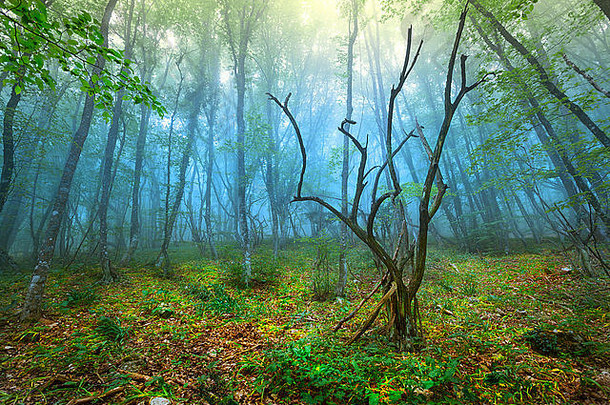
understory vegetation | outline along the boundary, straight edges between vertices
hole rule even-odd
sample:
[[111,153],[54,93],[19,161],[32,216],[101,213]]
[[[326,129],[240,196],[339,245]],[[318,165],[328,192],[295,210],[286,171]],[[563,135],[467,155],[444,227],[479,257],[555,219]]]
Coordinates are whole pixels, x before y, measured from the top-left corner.
[[[362,404],[471,403],[494,404],[519,403],[607,403],[610,397],[609,280],[581,278],[565,255],[536,245],[537,254],[524,252],[498,256],[456,253],[445,247],[432,249],[420,301],[425,342],[420,352],[394,352],[386,336],[381,318],[355,345],[345,345],[376,301],[372,298],[357,315],[334,334],[332,330],[371,290],[380,277],[369,254],[362,248],[351,248],[347,260],[351,274],[344,299],[335,299],[318,291],[324,276],[316,267],[319,257],[319,246],[297,241],[274,258],[269,246],[258,247],[253,259],[253,283],[245,289],[234,269],[241,252],[228,245],[219,260],[195,259],[197,252],[184,245],[171,247],[177,264],[172,278],[163,278],[161,270],[141,264],[121,269],[122,281],[108,286],[98,285],[100,267],[77,263],[52,270],[42,320],[29,326],[17,322],[17,311],[28,282],[28,274],[17,274],[1,279],[0,316],[0,402],[8,404],[144,403],[152,397],[170,398],[174,403],[203,404]],[[326,250],[336,264],[333,246]],[[140,264],[151,260],[143,252]]]

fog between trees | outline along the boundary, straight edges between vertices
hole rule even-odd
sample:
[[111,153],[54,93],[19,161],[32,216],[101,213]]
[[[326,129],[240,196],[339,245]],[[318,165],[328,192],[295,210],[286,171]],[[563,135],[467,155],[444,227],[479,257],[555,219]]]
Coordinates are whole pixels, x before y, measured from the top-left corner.
[[[391,161],[398,182],[408,237],[418,239],[420,198],[430,163],[425,144],[435,145],[443,121],[447,68],[463,2],[269,0],[57,2],[48,3],[6,1],[2,5],[2,52],[3,162],[0,186],[0,243],[3,271],[36,269],[28,300],[39,300],[51,261],[69,264],[78,257],[99,260],[103,282],[114,282],[140,251],[157,251],[155,263],[169,276],[172,272],[170,245],[183,242],[196,244],[202,256],[217,257],[226,243],[237,243],[244,252],[244,279],[251,278],[250,254],[268,240],[276,253],[292,241],[330,236],[349,246],[357,239],[327,210],[314,202],[291,202],[298,187],[302,158],[293,126],[267,93],[282,101],[291,93],[289,106],[302,134],[308,164],[302,187],[303,195],[319,196],[342,212],[349,212],[357,183],[359,151],[337,127],[348,117],[347,131],[368,149],[369,184],[363,190],[357,222],[370,214],[372,180],[387,159],[388,99],[400,77],[409,26],[413,26],[412,58],[421,39],[421,52],[393,108],[392,144],[395,149],[408,134],[413,134]],[[474,252],[506,252],[545,241],[576,249],[582,271],[589,275],[608,273],[607,256],[595,246],[606,241],[610,225],[609,196],[608,90],[608,18],[605,2],[579,1],[474,1],[469,5],[451,89],[453,97],[460,91],[460,54],[466,55],[466,83],[487,79],[466,95],[455,112],[435,176],[448,187],[429,231],[429,241]],[[379,209],[373,235],[390,251],[398,242],[397,212],[389,198]],[[380,174],[379,194],[397,190],[389,168]]]

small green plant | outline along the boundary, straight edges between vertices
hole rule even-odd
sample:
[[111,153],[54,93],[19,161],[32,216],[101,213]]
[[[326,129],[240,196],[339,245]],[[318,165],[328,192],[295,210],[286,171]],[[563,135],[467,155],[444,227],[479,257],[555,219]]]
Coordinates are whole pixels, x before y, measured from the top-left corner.
[[317,253],[315,262],[312,271],[312,293],[314,300],[325,301],[332,298],[334,291],[335,280],[330,260],[335,247],[333,241],[328,237],[323,236],[316,238],[310,238],[309,240],[311,244],[315,246]]
[[189,283],[185,288],[186,292],[191,296],[201,301],[206,301],[211,298],[213,294],[207,286],[203,286],[193,283]]
[[270,255],[265,255],[263,256],[255,256],[252,263],[253,267],[253,280],[255,284],[264,285],[268,285],[276,283],[280,273],[280,265],[278,259]]
[[113,318],[102,316],[97,320],[97,325],[95,329],[98,336],[104,340],[120,344],[123,344],[128,337],[130,333],[130,328],[122,327],[120,318],[114,317]]
[[536,329],[528,332],[522,336],[529,343],[533,350],[545,355],[556,355],[559,350],[557,336],[551,333],[544,331]]
[[70,291],[67,295],[65,299],[61,304],[64,308],[84,307],[88,307],[92,305],[98,298],[97,293],[93,289],[89,288],[81,288],[81,289]]
[[241,311],[241,306],[238,300],[231,295],[224,284],[213,284],[205,286],[200,286],[193,284],[186,288],[190,295],[191,295],[201,301],[195,305],[200,315],[204,311],[210,311],[218,315],[237,314]]
[[171,308],[164,304],[162,304],[152,310],[151,314],[163,319],[168,319],[173,316],[175,315],[175,311]]
[[239,312],[240,308],[238,301],[230,295],[226,288],[225,284],[213,284],[211,288],[213,295],[211,299],[206,302],[206,309],[210,310],[218,314],[226,314],[235,313]]
[[244,269],[243,264],[239,261],[235,261],[231,260],[224,263],[224,278],[227,283],[237,288],[243,289],[247,287],[245,283],[244,276]]
[[159,393],[165,397],[174,398],[173,392],[173,388],[170,384],[166,382],[162,376],[154,376],[144,384],[148,387],[152,386],[156,387]]
[[466,296],[473,297],[477,295],[478,295],[478,287],[476,283],[472,280],[468,280],[464,282],[464,283],[461,287],[461,292]]

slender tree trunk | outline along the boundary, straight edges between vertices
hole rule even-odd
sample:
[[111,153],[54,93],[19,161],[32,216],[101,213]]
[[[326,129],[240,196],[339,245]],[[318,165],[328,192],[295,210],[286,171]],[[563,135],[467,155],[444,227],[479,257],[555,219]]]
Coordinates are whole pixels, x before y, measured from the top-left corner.
[[[350,13],[352,18],[349,24],[347,55],[347,84],[346,107],[346,120],[352,121],[353,107],[353,76],[354,54],[354,47],[358,34],[358,5],[356,1],[352,0]],[[348,241],[348,229],[345,223],[341,222],[340,248],[339,261],[339,271],[337,283],[335,287],[335,295],[342,298],[345,294],[348,275],[346,256]],[[348,189],[349,167],[349,153],[350,141],[348,137],[343,137],[343,151],[341,181],[341,211],[344,216],[348,217]],[[350,124],[346,123],[345,129],[348,133],[350,130]]]
[[[53,208],[45,236],[39,251],[37,261],[20,316],[21,320],[34,320],[39,319],[42,299],[51,261],[54,254],[55,245],[67,204],[72,183],[81,152],[89,132],[93,116],[95,98],[95,94],[87,94],[80,125],[74,135],[62,174],[57,193],[54,200]],[[104,38],[104,46],[108,44],[109,21],[117,0],[109,0],[105,9],[101,25],[101,32]],[[92,74],[98,77],[105,65],[104,56],[98,55]]]
[[536,71],[540,78],[542,84],[559,102],[570,110],[577,118],[606,148],[610,148],[610,139],[606,133],[590,118],[582,108],[571,100],[553,81],[546,70],[534,55],[526,49],[524,45],[511,34],[506,29],[493,14],[486,9],[476,0],[470,1],[480,13],[495,27],[505,40],[511,44],[528,62]]
[[112,168],[114,160],[114,153],[118,137],[120,116],[122,113],[122,105],[125,89],[120,89],[116,96],[111,125],[108,134],[103,163],[102,186],[99,208],[100,232],[100,237],[99,242],[101,266],[103,274],[101,283],[108,284],[118,280],[119,275],[112,266],[108,252],[108,227],[107,222],[108,210],[110,199]]
[[142,104],[140,108],[140,125],[136,145],[134,169],[130,226],[129,246],[124,256],[121,261],[121,266],[125,266],[129,264],[139,244],[141,230],[140,217],[141,204],[140,200],[142,171],[143,165],[148,127],[151,111],[146,105]]
[[159,257],[162,261],[161,263],[165,277],[169,277],[172,273],[170,260],[168,250],[182,201],[186,183],[186,174],[193,151],[197,129],[197,121],[201,103],[201,93],[202,89],[198,89],[189,99],[193,100],[193,105],[187,123],[187,130],[188,136],[187,143],[182,155],[179,171],[178,182],[174,190],[175,194],[167,217],[164,232],[164,238],[161,247]]
[[206,227],[206,237],[212,256],[216,261],[218,258],[218,254],[215,246],[212,222],[212,214],[211,199],[213,180],[213,169],[215,158],[214,133],[214,126],[216,119],[215,109],[208,116],[208,126],[209,130],[207,142],[206,182],[205,198],[205,208],[204,219]]
[[[558,172],[559,177],[567,193],[569,198],[574,198],[578,194],[571,180],[565,176],[565,171],[571,176],[579,190],[582,192],[585,199],[593,208],[602,220],[606,228],[610,230],[610,217],[593,191],[574,166],[571,160],[567,154],[565,146],[559,136],[546,116],[542,107],[536,98],[534,98],[530,89],[524,86],[524,90],[526,94],[525,98],[521,103],[527,111],[528,104],[534,112],[535,116],[545,131],[543,131],[534,121],[534,130],[541,143],[545,146],[545,150]],[[485,42],[498,56],[501,62],[507,70],[511,71],[515,70],[515,68],[497,43],[492,42],[490,38],[484,32],[478,23],[474,21],[475,27]],[[572,205],[578,217],[583,217],[582,208],[578,203]]]
[[188,219],[187,223],[190,229],[192,239],[195,243],[198,249],[201,256],[205,256],[205,246],[203,240],[201,236],[201,230],[198,222],[195,216],[195,211],[193,205],[193,195],[195,187],[195,180],[197,177],[197,184],[201,184],[201,176],[199,172],[198,166],[195,162],[190,182],[190,186],[186,203]]
[[[125,92],[125,88],[120,88],[115,97],[115,102],[104,155],[102,176],[101,197],[99,207],[100,231],[100,237],[99,241],[101,266],[103,275],[101,282],[104,284],[108,284],[118,280],[119,276],[118,272],[113,267],[108,252],[108,212],[112,182],[112,173],[114,158],[114,154],[118,137],[119,125],[123,111],[122,112],[123,99]],[[131,0],[127,22],[125,40],[125,57],[130,60],[133,48],[131,28],[135,1]],[[127,73],[124,69],[122,73]]]

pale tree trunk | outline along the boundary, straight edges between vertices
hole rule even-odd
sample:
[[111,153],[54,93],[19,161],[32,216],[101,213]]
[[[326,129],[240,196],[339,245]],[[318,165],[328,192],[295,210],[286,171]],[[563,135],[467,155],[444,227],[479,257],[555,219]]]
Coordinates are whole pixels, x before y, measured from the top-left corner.
[[219,258],[215,246],[212,222],[212,215],[211,198],[213,182],[213,169],[215,157],[214,135],[216,116],[216,106],[217,102],[216,99],[211,102],[215,105],[210,107],[206,115],[207,117],[209,131],[207,141],[206,175],[206,186],[204,199],[205,203],[204,221],[206,226],[206,236],[212,257],[216,260]]
[[205,254],[205,246],[201,234],[201,223],[196,219],[195,212],[193,205],[193,196],[196,182],[195,179],[197,179],[197,184],[201,184],[202,179],[199,171],[198,162],[195,161],[190,182],[190,186],[186,200],[187,216],[188,214],[187,223],[191,233],[192,239],[195,243],[202,258]]
[[251,256],[250,238],[248,226],[248,208],[246,205],[246,191],[247,181],[245,169],[245,126],[244,113],[245,91],[245,68],[246,48],[243,54],[239,58],[236,78],[237,84],[237,106],[236,110],[237,130],[237,187],[238,209],[238,221],[244,257],[244,283],[249,286],[252,277]]
[[[44,290],[50,266],[54,253],[55,245],[62,220],[66,210],[73,178],[75,173],[78,162],[92,122],[95,100],[95,94],[86,96],[80,124],[73,137],[56,195],[54,199],[53,208],[45,236],[40,247],[36,264],[20,316],[21,320],[35,320],[39,318]],[[114,8],[118,0],[110,0],[106,6],[101,25],[101,32],[104,38],[104,46],[108,45],[108,38],[109,22]],[[105,58],[99,54],[91,75],[99,76],[105,65]]]
[[[352,119],[353,109],[353,75],[354,53],[354,46],[358,33],[358,5],[356,0],[352,0],[350,13],[351,19],[349,26],[347,57],[347,85],[346,108],[346,119],[348,122],[345,126],[345,130],[349,133]],[[348,272],[346,260],[346,255],[348,244],[348,229],[346,224],[342,221],[341,226],[340,244],[339,265],[339,271],[337,283],[335,287],[335,295],[342,298],[345,294],[345,290],[347,282]],[[349,153],[350,141],[348,137],[344,137],[343,142],[343,151],[341,181],[341,211],[344,216],[348,216],[348,188],[349,166]]]
[[[248,55],[249,44],[258,23],[262,17],[267,5],[265,1],[254,1],[236,7],[227,0],[222,0],[221,5],[221,11],[224,33],[228,41],[233,63],[233,70],[236,82],[237,96],[236,116],[237,130],[236,138],[237,144],[237,219],[244,258],[243,265],[243,276],[244,282],[248,287],[252,277],[251,254],[250,238],[248,226],[248,208],[246,204],[246,196],[247,180],[245,168],[245,127],[244,112],[246,77],[246,59]],[[231,20],[235,14],[238,20]]]
[[[186,174],[194,147],[197,130],[197,122],[201,104],[201,96],[202,88],[200,87],[189,98],[193,103],[187,123],[187,130],[188,136],[187,143],[183,152],[179,170],[178,183],[175,188],[174,198],[170,206],[168,206],[169,212],[165,211],[167,216],[164,231],[164,236],[157,262],[161,264],[164,276],[168,277],[172,275],[171,265],[168,250],[174,228],[184,193],[186,182]],[[167,193],[168,198],[170,193]]]
[[[113,267],[108,252],[108,210],[112,185],[112,171],[114,159],[114,154],[118,137],[119,125],[123,111],[122,107],[125,88],[120,88],[115,97],[115,103],[113,109],[111,124],[108,133],[106,146],[104,155],[102,176],[101,197],[99,207],[100,231],[100,238],[99,242],[100,252],[100,259],[102,271],[102,283],[108,284],[118,280],[119,276],[118,272]],[[133,47],[131,27],[135,2],[135,0],[131,0],[127,22],[125,37],[125,59],[131,59]],[[128,73],[123,69],[123,73]]]
[[[271,110],[271,104],[266,104],[266,114],[269,127],[268,133],[269,139],[269,143],[267,153],[265,157],[265,164],[263,172],[264,180],[268,196],[272,222],[272,247],[274,257],[277,257],[280,247],[279,218],[277,172],[277,163],[276,154],[277,150],[276,135],[276,130],[277,126]],[[269,79],[266,88],[271,89],[273,85]]]

